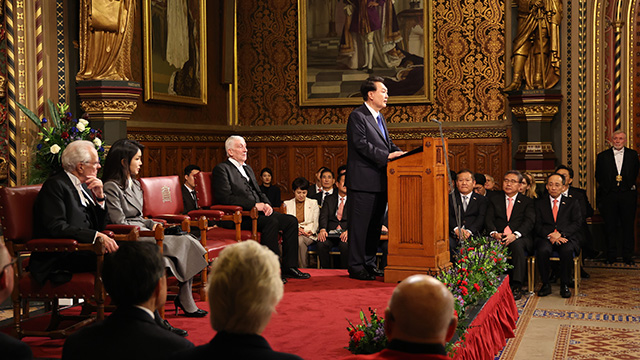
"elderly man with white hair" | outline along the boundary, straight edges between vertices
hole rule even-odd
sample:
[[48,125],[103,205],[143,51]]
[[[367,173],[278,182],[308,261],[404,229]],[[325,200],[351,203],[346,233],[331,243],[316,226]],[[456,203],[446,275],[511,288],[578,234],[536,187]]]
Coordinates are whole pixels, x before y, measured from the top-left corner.
[[394,290],[385,313],[385,329],[389,342],[387,348],[377,353],[368,355],[355,355],[344,358],[344,360],[361,360],[366,359],[373,360],[377,359],[384,360],[444,360],[449,359],[445,351],[445,345],[454,335],[457,325],[457,318],[454,314],[454,298],[448,289],[439,281],[431,276],[423,275],[413,275],[402,281]]
[[267,248],[254,241],[244,241],[225,248],[213,264],[208,289],[211,326],[217,333],[209,343],[198,347],[175,354],[174,359],[186,360],[219,359],[264,359],[297,360],[302,359],[295,355],[274,351],[261,334],[269,322],[276,306],[283,297],[284,287],[280,277],[280,268],[277,256]]
[[[114,239],[101,232],[105,228],[107,215],[102,181],[96,175],[101,166],[99,157],[94,144],[88,141],[79,140],[71,143],[66,147],[61,157],[62,166],[64,170],[50,176],[43,185],[37,197],[34,208],[34,238],[65,238],[74,239],[81,243],[92,243],[99,239],[103,239],[107,252],[115,252],[118,246]],[[56,285],[70,281],[72,273],[94,271],[96,266],[95,254],[87,252],[80,252],[61,254],[33,252],[30,261],[30,271],[34,278],[42,284],[48,280]]]

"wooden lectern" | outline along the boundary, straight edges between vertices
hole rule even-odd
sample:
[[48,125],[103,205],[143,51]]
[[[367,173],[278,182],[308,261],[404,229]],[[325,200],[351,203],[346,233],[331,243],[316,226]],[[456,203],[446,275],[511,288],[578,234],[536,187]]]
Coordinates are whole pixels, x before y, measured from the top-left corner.
[[385,282],[396,283],[413,274],[434,274],[450,266],[448,218],[448,199],[449,189],[444,150],[440,138],[424,138],[422,146],[390,162],[387,167],[388,183],[388,205],[389,237],[387,266],[385,270]]

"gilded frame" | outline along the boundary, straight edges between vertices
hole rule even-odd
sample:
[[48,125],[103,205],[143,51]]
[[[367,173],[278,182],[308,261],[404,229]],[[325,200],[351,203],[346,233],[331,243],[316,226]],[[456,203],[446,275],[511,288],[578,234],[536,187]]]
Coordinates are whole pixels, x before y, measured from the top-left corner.
[[[178,41],[168,41],[168,34],[182,34],[183,37],[185,33],[178,30],[170,31],[166,14],[168,10],[166,0],[155,1],[149,0],[143,0],[142,5],[143,24],[144,70],[144,101],[152,101],[196,105],[207,105],[207,53],[206,20],[206,0],[187,1],[186,17],[182,19],[172,20],[172,25],[184,20],[180,25],[186,25],[186,36],[189,36],[187,55],[186,60],[183,49],[176,49],[172,53],[171,59],[168,61],[167,44],[185,43]],[[190,71],[189,67],[196,67],[196,71]],[[188,74],[196,74],[194,79]],[[194,27],[198,31],[191,31]]]
[[[299,106],[359,105],[362,101],[362,97],[354,94],[350,90],[351,96],[328,96],[322,93],[319,98],[310,93],[310,80],[315,79],[315,75],[311,73],[319,70],[308,66],[314,59],[309,55],[308,32],[309,20],[308,16],[310,12],[309,5],[310,0],[298,0],[298,38],[299,74]],[[423,44],[424,76],[421,90],[413,95],[393,95],[390,90],[389,104],[396,104],[433,103],[433,28],[431,0],[422,0],[422,9]],[[368,76],[366,72],[357,72],[353,69],[345,69],[344,71],[363,79]],[[338,39],[342,31],[340,24],[336,24]],[[415,0],[399,0],[409,4]],[[336,6],[336,11],[341,11],[342,6]],[[378,75],[375,70],[372,75]],[[357,3],[359,0],[350,0]],[[336,66],[339,63],[336,58]],[[401,30],[402,35],[406,33]]]

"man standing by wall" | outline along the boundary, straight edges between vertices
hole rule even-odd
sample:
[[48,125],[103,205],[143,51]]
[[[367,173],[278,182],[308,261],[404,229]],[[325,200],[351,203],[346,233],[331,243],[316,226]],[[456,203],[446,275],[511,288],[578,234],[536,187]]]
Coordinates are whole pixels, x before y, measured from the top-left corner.
[[347,210],[349,221],[349,255],[348,268],[350,277],[362,280],[374,280],[376,276],[383,276],[382,272],[376,268],[375,257],[387,201],[387,161],[404,154],[390,139],[384,118],[379,112],[386,107],[388,97],[387,88],[383,83],[384,79],[379,77],[370,77],[361,86],[361,92],[365,103],[350,114],[347,125],[347,142],[348,146],[347,177],[346,181],[349,200]]
[[622,251],[624,262],[629,265],[634,265],[632,257],[634,250],[634,221],[636,212],[637,196],[636,182],[640,166],[637,152],[624,146],[627,141],[625,132],[615,131],[612,137],[613,147],[598,154],[596,162],[596,179],[598,186],[596,193],[596,199],[597,205],[604,219],[607,242],[607,264],[614,264],[618,255],[618,250]]

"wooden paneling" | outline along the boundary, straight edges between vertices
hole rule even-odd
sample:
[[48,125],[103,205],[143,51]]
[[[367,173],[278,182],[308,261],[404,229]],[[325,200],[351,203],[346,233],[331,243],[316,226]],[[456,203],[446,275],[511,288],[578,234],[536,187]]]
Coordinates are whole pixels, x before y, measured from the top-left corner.
[[[248,162],[259,178],[258,172],[264,167],[270,167],[274,174],[273,182],[280,187],[283,199],[293,198],[291,183],[296,177],[303,176],[313,183],[315,173],[320,166],[327,166],[335,172],[340,165],[346,164],[347,158],[346,140],[326,140],[324,141],[249,141],[248,146],[249,151]],[[195,164],[201,167],[203,171],[211,171],[215,165],[226,159],[223,141],[204,142],[182,141],[169,142],[151,141],[141,141],[145,146],[141,176],[182,175],[185,165]],[[450,167],[455,171],[464,168],[490,174],[499,180],[511,164],[511,155],[509,141],[505,138],[477,138],[473,139],[448,139]],[[422,144],[420,139],[401,139],[394,142],[404,150],[410,150]]]

